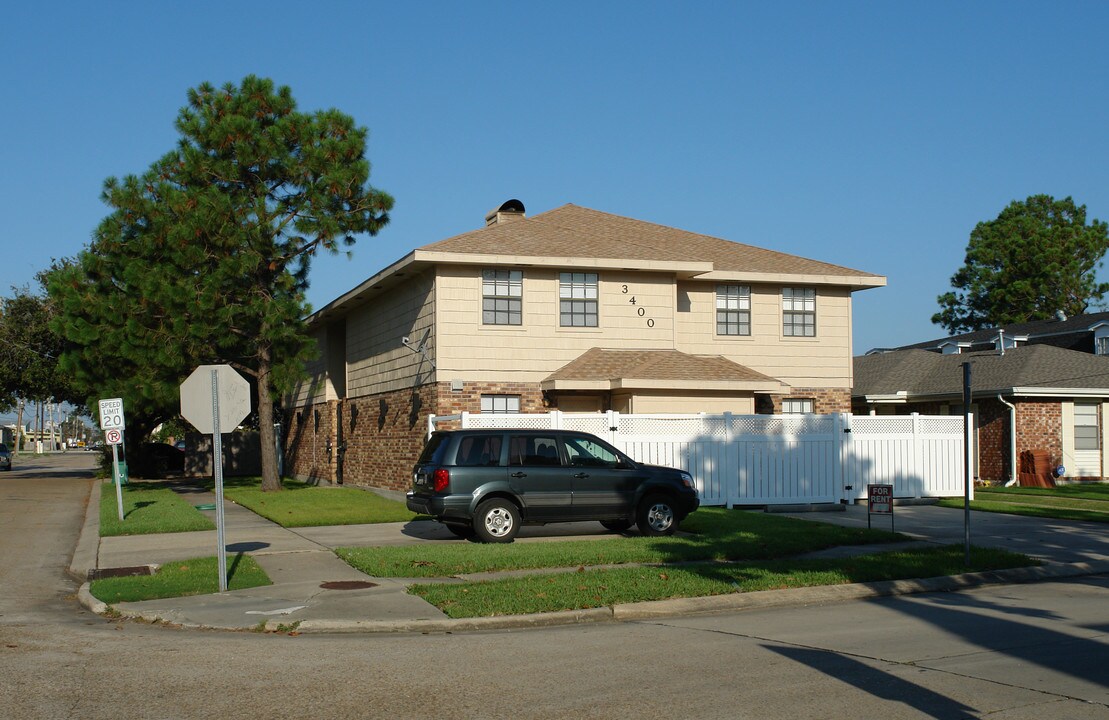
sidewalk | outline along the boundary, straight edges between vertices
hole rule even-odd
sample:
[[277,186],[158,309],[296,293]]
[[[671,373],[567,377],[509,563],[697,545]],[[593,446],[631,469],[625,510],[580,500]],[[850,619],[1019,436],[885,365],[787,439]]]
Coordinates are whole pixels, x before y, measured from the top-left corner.
[[[117,604],[112,607],[124,616],[197,628],[282,631],[295,627],[298,632],[453,632],[467,630],[530,627],[671,616],[783,605],[815,604],[886,595],[961,589],[988,584],[1031,581],[1109,572],[1109,540],[1102,525],[972,512],[971,543],[1023,552],[1046,563],[1041,567],[927,579],[770,591],[662,601],[547,614],[455,620],[404,589],[411,580],[369,577],[338,559],[331,550],[336,547],[461,542],[436,522],[419,522],[285,529],[231,502],[225,502],[225,532],[229,566],[238,552],[252,556],[272,579],[273,585],[217,594]],[[99,538],[98,503],[91,501],[70,572],[83,579],[92,570],[166,563],[216,554],[216,531]],[[896,530],[921,543],[959,544],[963,543],[963,511],[926,506],[896,507]],[[517,543],[609,537],[596,523],[570,523],[523,529]],[[864,506],[850,506],[843,512],[801,513],[794,517],[866,527],[867,517]],[[108,608],[90,595],[86,582],[79,592],[80,601],[95,612],[104,613]],[[201,492],[188,495],[194,505],[214,503],[214,494]],[[861,548],[834,548],[831,553],[889,550],[890,545]],[[875,517],[875,528],[888,529],[888,516]]]

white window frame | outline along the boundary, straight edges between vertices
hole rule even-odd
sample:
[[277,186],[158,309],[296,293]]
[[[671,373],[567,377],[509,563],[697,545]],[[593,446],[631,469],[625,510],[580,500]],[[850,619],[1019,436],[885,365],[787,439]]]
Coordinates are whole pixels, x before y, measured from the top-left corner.
[[783,398],[782,403],[782,414],[814,414],[814,399],[810,398]]
[[1095,354],[1097,355],[1104,356],[1109,355],[1109,335],[1095,337]]
[[492,268],[482,270],[482,325],[522,325],[522,271]]
[[785,337],[816,337],[816,293],[815,288],[807,287],[783,287],[782,292],[782,332]]
[[598,303],[599,289],[599,274],[595,273],[561,272],[559,278],[559,293],[560,327],[598,327],[599,321]]
[[497,395],[493,394],[487,395],[483,394],[480,399],[481,407],[481,413],[496,414],[520,414],[520,395]]
[[1074,407],[1073,420],[1074,442],[1074,450],[1079,451],[1101,450],[1100,431],[1100,403],[1085,403],[1075,402]]
[[721,336],[751,336],[751,286],[727,284],[717,284],[716,289],[716,335]]

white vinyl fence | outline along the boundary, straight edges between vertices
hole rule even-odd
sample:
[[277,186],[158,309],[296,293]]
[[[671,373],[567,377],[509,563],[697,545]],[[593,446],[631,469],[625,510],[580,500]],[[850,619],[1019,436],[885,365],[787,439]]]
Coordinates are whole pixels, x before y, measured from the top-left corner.
[[465,414],[429,417],[429,430],[452,428],[499,428],[568,429],[589,432],[606,440],[639,462],[682,468],[694,475],[703,505],[760,505],[850,502],[866,497],[867,483],[893,484],[896,498],[962,497],[964,492],[964,437],[962,416],[778,415],[645,415],[610,412],[581,414],[554,411],[544,414]]

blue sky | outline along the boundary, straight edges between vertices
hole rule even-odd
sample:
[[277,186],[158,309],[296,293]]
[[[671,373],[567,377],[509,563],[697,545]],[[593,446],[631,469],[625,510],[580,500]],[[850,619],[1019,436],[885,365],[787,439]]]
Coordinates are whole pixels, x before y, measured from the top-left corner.
[[485,212],[509,198],[520,198],[531,215],[570,203],[883,274],[889,286],[855,294],[855,353],[944,335],[930,320],[977,222],[994,218],[1011,201],[1040,193],[1074,197],[1094,218],[1109,219],[1109,132],[1109,56],[1103,43],[1109,3],[952,2],[908,3],[577,2],[539,3],[224,2],[154,3],[110,2],[8,7],[0,33],[5,72],[0,130],[0,201],[6,226],[0,262],[0,293],[28,283],[55,258],[76,255],[107,211],[98,196],[105,178],[142,172],[177,140],[173,122],[189,88],[205,81],[221,84],[255,73],[290,86],[303,111],[336,106],[370,129],[371,183],[396,197],[391,223],[379,236],[358,241],[352,258],[325,256],[314,261],[309,300],[317,308],[416,247],[481,226]]

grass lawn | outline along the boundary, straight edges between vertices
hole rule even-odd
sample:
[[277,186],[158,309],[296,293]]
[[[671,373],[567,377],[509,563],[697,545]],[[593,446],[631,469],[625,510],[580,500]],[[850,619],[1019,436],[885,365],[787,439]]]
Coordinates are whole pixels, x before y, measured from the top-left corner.
[[[215,556],[164,564],[154,575],[105,578],[93,581],[90,585],[90,593],[106,604],[215,593],[219,592],[218,564]],[[236,590],[272,584],[270,579],[251,557],[243,555],[238,555],[227,559],[228,581],[228,590]]]
[[1037,564],[1024,556],[997,550],[972,548],[970,568],[964,564],[963,547],[950,546],[829,560],[809,560],[787,559],[728,565],[710,563],[672,567],[642,567],[592,570],[461,584],[428,584],[411,586],[408,591],[423,598],[453,618],[462,618],[548,612],[609,606],[615,604],[773,589],[792,588],[899,579],[932,577],[993,569],[1020,567]]
[[225,498],[245,507],[259,515],[284,527],[300,527],[412,521],[419,516],[407,509],[404,504],[383,497],[373,492],[347,487],[319,487],[292,480],[283,481],[284,491],[269,493],[260,490],[260,477],[226,479],[224,486]]
[[214,523],[196,509],[189,501],[161,484],[132,482],[122,487],[124,521],[120,522],[115,487],[112,482],[101,483],[100,508],[100,537],[160,533],[166,533],[216,529]]
[[[1109,522],[1109,485],[1091,484],[1062,486],[1055,488],[1036,488],[1004,487],[975,489],[976,499],[971,502],[971,509],[992,512],[997,512],[1028,516],[1100,522]],[[940,506],[962,508],[964,503],[961,499],[949,498],[940,501]]]
[[703,508],[688,517],[680,527],[695,535],[658,538],[614,536],[608,539],[508,544],[449,543],[397,547],[339,548],[336,553],[355,568],[375,577],[441,577],[493,571],[633,563],[667,563],[712,560],[749,560],[778,558],[836,546],[891,542],[907,539],[900,535],[884,531],[850,528],[761,513],[717,508]]

